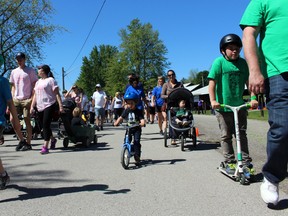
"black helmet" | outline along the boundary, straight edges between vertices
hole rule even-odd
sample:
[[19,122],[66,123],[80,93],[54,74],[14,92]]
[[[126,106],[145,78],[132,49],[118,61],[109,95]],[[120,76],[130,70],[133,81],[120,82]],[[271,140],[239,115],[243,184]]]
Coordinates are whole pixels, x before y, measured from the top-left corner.
[[221,51],[229,44],[233,43],[234,44],[235,44],[241,48],[242,48],[242,42],[239,36],[235,34],[228,34],[223,37],[222,38],[220,42],[220,52],[222,53]]
[[17,53],[15,58],[18,59],[18,58],[25,59],[25,54],[21,52]]

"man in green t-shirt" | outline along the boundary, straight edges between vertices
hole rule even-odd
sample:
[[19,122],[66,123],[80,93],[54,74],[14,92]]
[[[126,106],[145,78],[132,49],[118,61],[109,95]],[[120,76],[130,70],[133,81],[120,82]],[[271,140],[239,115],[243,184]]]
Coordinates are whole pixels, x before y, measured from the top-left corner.
[[[222,56],[215,59],[208,76],[209,82],[209,94],[212,109],[218,109],[216,112],[216,117],[220,126],[221,136],[221,146],[223,153],[225,166],[227,170],[231,171],[232,167],[235,171],[235,165],[236,161],[232,143],[233,135],[235,132],[234,113],[229,109],[220,109],[220,104],[224,104],[232,106],[239,106],[244,104],[243,95],[245,87],[248,79],[249,73],[247,64],[245,60],[239,56],[242,46],[242,42],[239,36],[234,34],[228,34],[223,37],[220,42],[220,51]],[[243,162],[247,167],[251,167],[251,163],[252,159],[249,155],[248,143],[246,131],[247,125],[247,110],[241,110],[238,112],[239,122],[241,148],[243,156]],[[257,107],[258,103],[254,94],[252,94],[251,99],[252,99],[251,104],[253,107]]]
[[[288,111],[288,31],[288,9],[286,0],[252,0],[249,4],[241,20],[240,25],[243,30],[244,55],[247,61],[250,73],[249,80],[249,89],[256,94],[265,92],[269,114],[269,120],[270,128],[267,135],[267,161],[264,165],[262,171],[264,176],[264,180],[260,188],[262,199],[268,204],[277,204],[279,199],[278,184],[286,178],[287,174],[288,152],[288,125],[287,121]],[[258,50],[256,39],[260,33],[260,45]]]

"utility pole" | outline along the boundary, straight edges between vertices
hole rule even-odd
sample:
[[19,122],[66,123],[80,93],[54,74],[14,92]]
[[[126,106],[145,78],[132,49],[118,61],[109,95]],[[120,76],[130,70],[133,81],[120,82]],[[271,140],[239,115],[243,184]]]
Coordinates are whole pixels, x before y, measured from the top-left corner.
[[64,67],[62,67],[62,90],[65,90],[65,80],[64,82],[65,74]]

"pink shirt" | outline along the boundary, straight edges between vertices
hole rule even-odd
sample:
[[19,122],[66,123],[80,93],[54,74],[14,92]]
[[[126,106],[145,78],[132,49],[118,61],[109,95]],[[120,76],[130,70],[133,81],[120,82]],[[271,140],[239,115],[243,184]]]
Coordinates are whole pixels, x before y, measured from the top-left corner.
[[21,100],[23,100],[31,98],[32,94],[33,87],[38,78],[34,69],[29,67],[25,66],[24,70],[19,67],[13,70],[12,70],[9,81],[14,85],[15,90],[14,94],[14,98]]
[[44,79],[40,79],[36,82],[34,90],[35,90],[35,93],[37,110],[41,112],[42,111],[46,108],[56,103],[56,98],[55,89],[58,88],[57,82],[51,77]]

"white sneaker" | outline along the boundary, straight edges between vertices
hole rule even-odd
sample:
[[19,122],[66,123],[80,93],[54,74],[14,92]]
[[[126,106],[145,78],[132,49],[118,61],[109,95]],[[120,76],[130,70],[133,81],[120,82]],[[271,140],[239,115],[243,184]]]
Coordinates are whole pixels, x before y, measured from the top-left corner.
[[279,198],[279,191],[278,184],[274,184],[270,182],[264,177],[263,183],[262,183],[260,187],[261,195],[261,196],[263,200],[266,204],[272,204],[277,205]]

